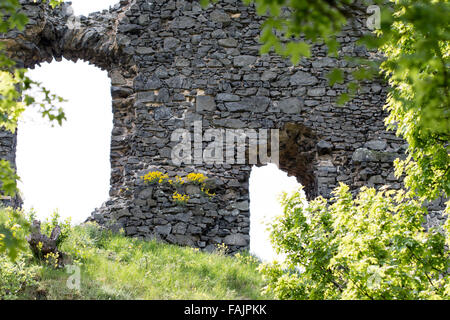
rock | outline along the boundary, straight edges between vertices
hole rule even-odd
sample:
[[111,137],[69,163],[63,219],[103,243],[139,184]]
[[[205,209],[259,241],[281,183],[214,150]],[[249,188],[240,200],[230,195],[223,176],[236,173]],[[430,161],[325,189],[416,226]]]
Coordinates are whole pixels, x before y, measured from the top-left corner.
[[167,85],[171,88],[178,89],[183,88],[185,84],[185,77],[183,76],[175,76],[170,78],[165,81]]
[[118,30],[122,33],[130,33],[134,31],[139,30],[141,27],[139,25],[133,24],[121,24],[118,26]]
[[327,141],[321,140],[316,144],[317,150],[319,155],[329,154],[332,150],[333,149],[333,145]]
[[145,84],[144,90],[154,90],[159,89],[162,87],[162,83],[160,79],[154,76],[148,79]]
[[158,100],[156,94],[155,96],[154,92],[140,92],[137,94],[135,106],[139,106],[147,104],[145,103],[155,102]]
[[292,76],[291,76],[290,80],[290,84],[293,85],[309,85],[309,86],[317,84],[318,82],[317,78],[308,73],[301,71],[299,71]]
[[314,89],[309,89],[307,93],[309,97],[310,96],[315,97],[320,97],[325,95],[326,93],[326,88],[312,88]]
[[390,172],[386,179],[386,180],[390,182],[398,181],[398,178],[396,177],[394,172]]
[[199,112],[207,111],[211,112],[216,110],[216,105],[214,97],[210,96],[197,96],[196,101],[196,111]]
[[382,176],[380,175],[377,175],[370,177],[368,181],[369,186],[372,186],[376,184],[384,184],[385,182]]
[[289,98],[287,99],[281,100],[278,104],[278,106],[282,112],[290,114],[293,114],[300,113],[303,104],[301,100],[297,98]]
[[[179,213],[175,215],[175,220],[177,221],[188,222],[190,218],[190,214],[186,213]],[[183,209],[180,207],[176,207],[178,211]]]
[[226,39],[222,39],[218,40],[218,44],[221,46],[228,48],[232,48],[237,47],[238,43],[237,40],[236,40],[232,38],[228,38]]
[[266,97],[262,96],[256,96],[252,98],[252,102],[254,107],[252,111],[258,113],[262,113],[266,112],[267,108],[268,108],[270,103],[270,99]]
[[187,224],[182,222],[179,222],[174,226],[172,231],[174,235],[175,234],[179,234],[184,235],[186,232],[187,228]]
[[324,68],[327,67],[335,67],[336,65],[336,64],[333,59],[332,59],[328,57],[323,57],[325,58],[317,58],[317,60],[313,61],[312,60],[312,64],[313,68],[318,69]]
[[119,86],[127,84],[125,78],[121,75],[119,70],[115,70],[111,72],[110,72],[109,76],[111,80],[111,84],[114,86]]
[[180,42],[181,41],[177,39],[172,37],[167,37],[169,38],[165,38],[164,41],[163,47],[165,51],[171,51],[175,49],[179,46]]
[[214,10],[210,15],[210,17],[211,21],[221,23],[227,23],[231,21],[231,19],[229,15],[223,11],[219,10]]
[[137,232],[146,234],[150,232],[150,230],[149,226],[140,226],[138,227],[137,228]]
[[170,109],[166,107],[159,107],[155,109],[154,113],[154,117],[156,121],[162,120],[166,120],[171,118],[172,117],[172,113]]
[[129,88],[124,87],[120,87],[112,86],[111,89],[111,94],[113,99],[119,98],[123,98],[127,97],[133,93],[133,92],[134,91]]
[[246,123],[239,119],[218,119],[213,121],[215,125],[219,126],[217,127],[227,128],[240,129],[246,127]]
[[221,93],[216,96],[217,101],[231,102],[235,102],[240,101],[240,97],[236,95],[227,93]]
[[195,246],[195,242],[192,239],[192,238],[186,235],[177,234],[175,235],[170,234],[166,239],[171,243],[176,244],[183,246],[188,246],[193,247]]
[[242,202],[237,202],[234,207],[239,210],[242,211],[249,211],[249,201],[240,201]]
[[228,111],[232,112],[247,111],[251,111],[251,110],[253,106],[252,104],[241,101],[242,102],[229,102],[225,103],[225,106]]
[[372,92],[376,94],[380,93],[382,89],[383,88],[379,85],[375,84],[371,86]]
[[208,178],[205,182],[205,187],[211,191],[217,190],[216,189],[220,186],[224,184],[223,183],[220,179],[214,178]]
[[239,67],[245,67],[253,65],[256,61],[258,59],[254,56],[246,55],[242,55],[234,58],[233,62],[234,66]]
[[264,81],[270,81],[275,80],[278,76],[278,74],[276,72],[268,70],[267,70],[265,71],[264,71],[261,77],[261,80]]
[[352,160],[355,162],[361,162],[365,161],[367,162],[374,161],[378,161],[378,160],[375,153],[373,152],[372,152],[366,148],[359,148],[353,153]]
[[140,192],[138,197],[141,199],[146,200],[150,198],[152,198],[153,190],[153,188],[147,188],[145,189]]
[[113,214],[113,218],[117,220],[121,218],[122,217],[126,217],[131,216],[131,214],[128,209],[120,209],[122,210],[115,211]]
[[188,184],[190,185],[186,185],[186,193],[189,195],[196,195],[201,193],[200,187],[196,185],[194,185]]
[[188,234],[197,235],[202,233],[202,228],[199,227],[194,225],[190,224],[187,229],[187,232]]
[[344,175],[340,175],[336,177],[336,179],[338,182],[342,182],[347,181],[350,177],[348,175],[342,174]]
[[140,15],[138,19],[138,24],[142,26],[146,26],[150,22],[150,18],[149,15]]
[[175,61],[175,66],[178,67],[189,67],[190,65],[190,60],[183,58],[176,58]]
[[125,227],[125,233],[127,236],[131,236],[137,234],[137,227],[133,226],[127,226],[129,227]]
[[364,168],[359,174],[360,178],[366,181],[368,180],[368,178],[374,174],[374,171],[372,169],[368,168]]
[[400,157],[400,155],[396,153],[387,152],[383,152],[372,150],[370,150],[366,148],[359,148],[354,152],[352,156],[352,160],[355,162],[379,162],[392,163],[396,158]]
[[206,252],[211,253],[215,253],[213,252],[217,251],[217,247],[212,244],[210,244],[206,246],[204,250]]
[[260,96],[254,96],[256,97],[242,99],[240,102],[229,102],[225,103],[225,106],[228,111],[233,112],[245,111],[261,113],[266,111],[269,105],[270,101],[270,99],[266,97]]
[[227,37],[227,35],[223,29],[218,29],[214,30],[211,34],[211,37],[217,39],[223,39]]
[[164,235],[169,235],[172,229],[171,225],[169,224],[165,225],[159,225],[155,227],[155,231],[157,234]]
[[246,239],[244,235],[240,234],[232,234],[225,237],[223,242],[225,245],[232,246],[246,246],[248,245],[248,241]]
[[185,16],[183,16],[176,18],[172,23],[172,27],[178,29],[188,29],[193,28],[196,22],[193,18]]
[[382,150],[386,149],[387,145],[386,141],[380,140],[373,140],[366,142],[364,145],[364,147],[372,150]]
[[140,55],[146,55],[154,53],[154,50],[152,48],[144,47],[137,47],[136,49],[136,53]]

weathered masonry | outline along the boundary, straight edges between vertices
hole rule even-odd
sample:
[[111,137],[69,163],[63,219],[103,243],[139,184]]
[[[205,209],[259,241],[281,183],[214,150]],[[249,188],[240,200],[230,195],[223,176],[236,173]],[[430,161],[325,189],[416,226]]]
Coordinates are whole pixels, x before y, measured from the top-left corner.
[[[24,32],[11,31],[4,40],[12,57],[25,67],[32,68],[39,63],[64,58],[75,61],[82,59],[108,71],[112,84],[114,123],[111,144],[111,180],[110,199],[92,215],[99,223],[124,228],[127,235],[148,238],[155,238],[172,243],[194,246],[208,250],[223,242],[233,250],[249,247],[249,193],[248,180],[252,166],[245,164],[173,165],[170,152],[176,143],[170,140],[175,129],[183,128],[193,131],[193,121],[202,121],[204,128],[261,129],[280,129],[280,168],[299,180],[310,198],[320,194],[326,197],[339,182],[347,183],[355,190],[364,185],[379,186],[386,184],[399,189],[400,183],[394,178],[392,161],[404,151],[404,142],[385,130],[383,109],[385,90],[379,82],[366,84],[355,99],[343,107],[336,106],[335,99],[346,87],[339,85],[329,86],[326,75],[333,67],[351,68],[345,60],[327,58],[324,46],[313,47],[313,58],[293,67],[290,62],[275,55],[260,55],[258,41],[261,19],[255,13],[254,8],[245,6],[238,0],[224,0],[203,10],[197,2],[178,0],[122,0],[111,9],[85,17],[72,17],[68,3],[55,10],[30,0],[21,2],[31,22]],[[208,185],[217,195],[211,199],[203,196],[195,186],[185,187],[191,198],[186,207],[178,206],[171,201],[172,194],[168,188],[145,185],[139,177],[152,170],[183,176],[191,172],[201,172],[209,176]],[[362,32],[366,17],[356,16],[340,37],[343,53],[358,56],[368,56],[368,52],[354,44]],[[1,132],[0,157],[15,161],[15,136]]]

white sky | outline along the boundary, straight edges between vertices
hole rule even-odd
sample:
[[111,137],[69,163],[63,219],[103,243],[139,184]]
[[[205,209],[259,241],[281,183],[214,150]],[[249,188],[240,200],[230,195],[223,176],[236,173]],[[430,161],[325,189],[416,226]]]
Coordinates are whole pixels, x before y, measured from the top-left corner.
[[[61,126],[52,127],[34,110],[27,110],[19,125],[17,159],[18,172],[21,179],[20,187],[24,200],[25,209],[34,208],[41,219],[50,215],[53,210],[58,209],[62,217],[71,217],[74,223],[83,222],[95,208],[100,206],[108,197],[110,173],[109,151],[112,126],[112,118],[110,88],[110,81],[105,72],[84,62],[74,63],[64,60],[60,62],[46,63],[29,72],[29,76],[34,80],[42,82],[45,87],[68,100],[63,106],[68,120]],[[283,191],[289,192],[299,187],[294,177],[289,178],[273,164],[263,167],[253,169],[250,180],[251,209],[251,252],[265,260],[271,260],[274,256],[268,237],[267,224],[273,217],[282,213],[277,196]],[[86,15],[90,12],[102,10],[115,4],[119,0],[72,0],[75,13]]]
[[83,15],[87,16],[89,13],[97,11],[101,11],[105,9],[108,9],[116,4],[119,3],[119,0],[71,0],[75,15]]
[[288,177],[286,173],[280,170],[274,164],[270,164],[263,167],[253,167],[250,179],[250,236],[251,240],[250,245],[250,251],[260,258],[267,261],[276,258],[281,259],[277,257],[270,243],[268,227],[275,217],[281,215],[283,212],[278,198],[282,192],[292,192],[300,187],[295,177]]
[[109,190],[110,166],[109,158],[112,123],[112,113],[110,89],[110,81],[105,72],[84,62],[75,63],[67,61],[44,64],[28,73],[31,78],[40,82],[53,92],[65,98],[69,102],[62,104],[68,120],[64,122],[62,127],[56,124],[52,127],[34,108],[26,111],[18,129],[18,140],[17,161],[18,173],[21,178],[20,188],[23,195],[25,208],[35,207],[40,218],[48,216],[54,209],[58,208],[62,217],[72,217],[73,223],[79,223],[86,219],[93,210],[101,205],[107,198]]

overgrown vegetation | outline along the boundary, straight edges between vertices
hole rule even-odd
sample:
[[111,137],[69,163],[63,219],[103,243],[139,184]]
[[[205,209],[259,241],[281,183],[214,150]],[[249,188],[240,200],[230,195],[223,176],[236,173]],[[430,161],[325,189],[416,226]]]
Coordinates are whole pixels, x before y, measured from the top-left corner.
[[[0,299],[253,299],[272,298],[261,293],[264,285],[261,275],[256,271],[259,261],[244,252],[234,257],[225,255],[223,250],[219,250],[215,253],[204,253],[194,249],[129,238],[103,230],[94,224],[89,224],[71,227],[59,220],[58,225],[63,225],[64,236],[59,248],[65,255],[66,268],[56,268],[53,260],[48,257],[40,261],[27,250],[22,251],[13,263],[5,254],[0,254]],[[77,267],[80,267],[80,289],[67,284]],[[43,230],[51,230],[59,217],[55,215],[43,224]]]
[[273,293],[281,299],[375,299],[379,300],[408,299],[450,299],[450,253],[447,248],[450,231],[450,221],[439,228],[427,230],[423,228],[426,210],[419,201],[409,198],[404,191],[377,191],[365,188],[354,198],[349,191],[348,187],[343,184],[335,189],[333,203],[329,205],[326,199],[319,197],[305,206],[306,200],[302,192],[282,196],[284,214],[273,225],[272,239],[278,253],[283,253],[286,257],[285,262],[261,266],[261,270],[268,280],[267,292]]

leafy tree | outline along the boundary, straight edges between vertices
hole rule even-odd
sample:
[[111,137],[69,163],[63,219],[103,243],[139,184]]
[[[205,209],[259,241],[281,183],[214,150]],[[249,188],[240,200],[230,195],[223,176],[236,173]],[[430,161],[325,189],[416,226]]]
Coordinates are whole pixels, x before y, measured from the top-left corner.
[[17,211],[11,208],[0,207],[0,255],[5,254],[12,260],[15,260],[19,252],[25,250],[27,247],[25,236],[29,229],[29,224],[22,212]]
[[[61,97],[53,94],[39,83],[34,81],[26,76],[26,70],[22,68],[18,68],[13,60],[6,54],[4,43],[0,42],[0,128],[14,133],[16,129],[18,120],[27,107],[37,106],[42,116],[47,118],[51,121],[56,121],[61,125],[65,117],[64,111],[60,108],[56,107],[55,103],[64,101]],[[15,258],[18,250],[23,248],[23,237],[18,237],[20,227],[25,227],[24,219],[20,219],[20,214],[9,209],[0,209],[0,252],[6,251],[11,258]],[[23,30],[28,22],[27,16],[20,10],[21,6],[18,0],[0,0],[0,33],[5,34],[14,29]],[[0,160],[0,190],[4,195],[11,196],[15,196],[18,190],[16,182],[19,178],[9,162],[5,160]],[[62,0],[50,0],[49,3],[53,7],[62,2]],[[29,92],[37,92],[37,96],[42,96],[42,98],[36,98]],[[10,226],[11,220],[16,222]]]
[[301,190],[289,196],[285,193],[282,199],[284,214],[273,226],[272,240],[278,253],[285,255],[285,263],[266,264],[260,269],[268,280],[267,291],[283,299],[450,299],[450,263],[448,250],[450,225],[448,221],[442,230],[423,230],[425,210],[419,201],[411,198],[403,191],[380,191],[364,188],[354,199],[348,187],[342,184],[334,192],[333,204],[329,205],[326,199],[319,197],[305,206],[306,198]]
[[378,32],[377,44],[386,57],[379,69],[388,80],[391,88],[386,105],[389,115],[386,120],[387,128],[396,130],[396,134],[408,141],[407,160],[396,162],[397,176],[406,173],[405,184],[414,194],[424,199],[434,199],[442,195],[450,196],[450,98],[449,94],[450,75],[449,71],[450,55],[450,4],[446,1],[409,1],[395,3],[391,27],[385,22],[383,29]]

